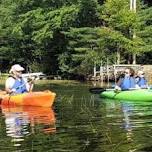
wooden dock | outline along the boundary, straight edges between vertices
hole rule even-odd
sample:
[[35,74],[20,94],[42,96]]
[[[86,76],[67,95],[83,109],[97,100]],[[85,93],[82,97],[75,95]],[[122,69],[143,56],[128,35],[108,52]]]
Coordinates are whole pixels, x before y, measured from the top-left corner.
[[97,71],[97,67],[94,67],[93,71],[93,75],[89,78],[89,80],[94,81],[105,81],[107,82],[112,81],[116,82],[116,81],[120,74],[122,74],[125,69],[128,68],[133,68],[135,71],[136,72],[139,70],[143,70],[145,73],[145,75],[148,81],[152,82],[152,65],[148,65],[132,64],[121,64],[117,65],[112,65],[100,66]]

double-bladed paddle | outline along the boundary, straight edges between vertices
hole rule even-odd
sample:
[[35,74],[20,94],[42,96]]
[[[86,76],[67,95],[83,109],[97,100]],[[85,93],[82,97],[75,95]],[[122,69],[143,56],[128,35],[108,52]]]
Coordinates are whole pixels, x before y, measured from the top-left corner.
[[111,91],[116,89],[112,88],[106,88],[96,87],[92,87],[94,88],[90,88],[89,91],[94,94],[99,94],[105,91]]

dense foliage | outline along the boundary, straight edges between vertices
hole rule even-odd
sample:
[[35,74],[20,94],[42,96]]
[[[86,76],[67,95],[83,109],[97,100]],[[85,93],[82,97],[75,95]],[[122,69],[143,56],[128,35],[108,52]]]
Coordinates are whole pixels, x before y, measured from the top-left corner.
[[137,55],[137,63],[141,63],[150,64],[152,61],[150,58],[152,49],[152,9],[150,1],[137,1],[137,7],[136,12],[130,9],[130,1],[122,0],[60,0],[56,1],[52,0],[0,0],[0,59],[0,70],[6,72],[12,64],[19,63],[26,67],[26,71],[42,71],[49,74],[78,75],[86,75],[92,73],[94,64],[100,64],[104,65],[108,62],[109,64],[122,63],[133,63],[133,55]]

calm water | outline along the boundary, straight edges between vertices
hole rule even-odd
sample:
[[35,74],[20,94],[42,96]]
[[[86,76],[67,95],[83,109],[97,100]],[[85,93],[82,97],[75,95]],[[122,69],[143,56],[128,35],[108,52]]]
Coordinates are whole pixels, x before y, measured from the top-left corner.
[[51,89],[57,93],[56,101],[52,109],[48,108],[28,107],[17,107],[13,108],[9,107],[1,107],[0,115],[0,151],[5,152],[45,152],[45,151],[50,152],[152,152],[152,103],[148,102],[133,102],[108,100],[99,98],[99,95],[94,95],[88,92],[89,85],[83,84],[73,84],[69,83],[60,85],[47,83],[37,87],[38,90]]

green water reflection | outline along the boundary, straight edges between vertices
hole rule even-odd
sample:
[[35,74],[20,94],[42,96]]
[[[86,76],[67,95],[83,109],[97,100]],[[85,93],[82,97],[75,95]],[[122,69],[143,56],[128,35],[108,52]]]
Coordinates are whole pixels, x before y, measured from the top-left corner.
[[[88,91],[89,85],[80,83],[74,84],[69,83],[60,85],[47,83],[46,85],[37,86],[37,89],[43,90],[48,88],[54,90],[57,94],[56,101],[52,109],[35,108],[31,107],[27,109],[23,107],[16,109],[5,107],[1,107],[0,128],[0,151],[25,151],[42,152],[46,151],[51,152],[118,152],[152,151],[152,143],[151,139],[152,133],[152,103],[148,102],[137,102],[117,101],[99,98],[99,96],[91,94]],[[13,122],[11,125],[8,123]]]

